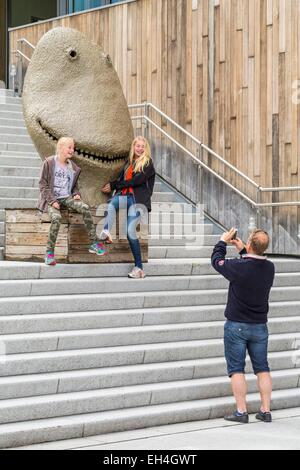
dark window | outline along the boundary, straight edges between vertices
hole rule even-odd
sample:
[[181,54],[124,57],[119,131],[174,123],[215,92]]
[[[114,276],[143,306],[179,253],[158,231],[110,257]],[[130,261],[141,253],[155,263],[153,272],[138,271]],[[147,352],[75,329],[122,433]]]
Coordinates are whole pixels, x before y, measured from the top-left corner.
[[107,5],[120,2],[123,1],[127,1],[125,0],[69,0],[68,3],[67,8],[67,12],[65,13],[73,13],[98,7]]

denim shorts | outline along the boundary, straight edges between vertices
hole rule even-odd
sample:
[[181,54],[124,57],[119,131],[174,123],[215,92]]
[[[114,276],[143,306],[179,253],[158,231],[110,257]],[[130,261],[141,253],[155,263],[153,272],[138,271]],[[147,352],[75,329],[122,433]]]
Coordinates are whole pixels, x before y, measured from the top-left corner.
[[248,350],[254,373],[257,374],[263,372],[270,372],[267,356],[268,350],[268,338],[269,336],[267,324],[256,324],[227,321],[224,327],[224,338],[225,356],[227,364],[227,368],[229,377],[237,373],[245,373],[245,366],[246,354]]

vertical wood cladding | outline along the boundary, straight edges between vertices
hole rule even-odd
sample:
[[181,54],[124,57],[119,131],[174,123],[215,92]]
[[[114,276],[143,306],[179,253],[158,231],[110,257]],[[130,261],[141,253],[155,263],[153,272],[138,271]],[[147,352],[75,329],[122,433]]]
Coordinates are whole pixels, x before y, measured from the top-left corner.
[[0,81],[5,81],[6,56],[6,1],[4,0],[0,0]]
[[129,103],[151,101],[199,138],[263,186],[300,184],[299,171],[300,143],[300,107],[297,103],[297,83],[300,78],[300,0],[139,0],[110,8],[63,18],[10,32],[11,48],[15,50],[17,38],[24,37],[35,45],[41,36],[51,28],[61,25],[73,27],[83,32],[94,41],[102,44],[112,57]]

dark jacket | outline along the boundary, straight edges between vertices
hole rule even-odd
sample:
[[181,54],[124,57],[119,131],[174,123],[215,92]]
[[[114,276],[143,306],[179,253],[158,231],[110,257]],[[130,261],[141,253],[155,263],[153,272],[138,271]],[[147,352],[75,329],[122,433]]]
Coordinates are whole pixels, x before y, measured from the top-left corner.
[[155,181],[155,177],[156,175],[154,166],[152,160],[151,160],[148,166],[146,166],[142,172],[133,173],[133,178],[125,182],[125,172],[128,166],[127,162],[120,174],[116,180],[110,183],[112,190],[118,192],[123,190],[123,189],[132,187],[133,188],[135,200],[136,204],[140,204],[145,206],[151,213],[151,199],[153,192]]
[[225,315],[228,320],[237,322],[258,324],[267,323],[267,316],[269,309],[269,294],[274,281],[274,277],[275,271],[274,264],[265,257],[250,255],[243,249],[243,256],[239,259],[225,259],[227,248],[226,242],[220,241],[214,248],[211,261],[214,269],[225,277],[230,282],[227,305]]
[[[48,212],[48,206],[58,201],[54,195],[54,183],[55,161],[55,155],[46,159],[43,164],[40,177],[39,184],[40,194],[37,208],[42,212]],[[81,170],[75,163],[70,160],[69,161],[72,166],[73,174],[73,179],[71,191],[72,196],[80,195],[78,187],[78,180]]]

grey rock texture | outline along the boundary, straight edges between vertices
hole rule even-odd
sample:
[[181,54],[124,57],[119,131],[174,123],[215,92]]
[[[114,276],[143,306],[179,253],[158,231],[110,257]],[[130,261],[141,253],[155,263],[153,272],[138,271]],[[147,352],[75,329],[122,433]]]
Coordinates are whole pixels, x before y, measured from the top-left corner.
[[107,199],[100,191],[102,186],[117,175],[128,155],[133,137],[133,129],[127,105],[119,79],[109,56],[98,45],[91,42],[81,33],[73,29],[59,27],[47,32],[38,43],[27,72],[24,86],[23,103],[25,121],[29,133],[42,159],[54,154],[57,140],[63,136],[74,137],[76,150],[74,160],[82,169],[79,185],[83,199],[91,206],[96,206]]

